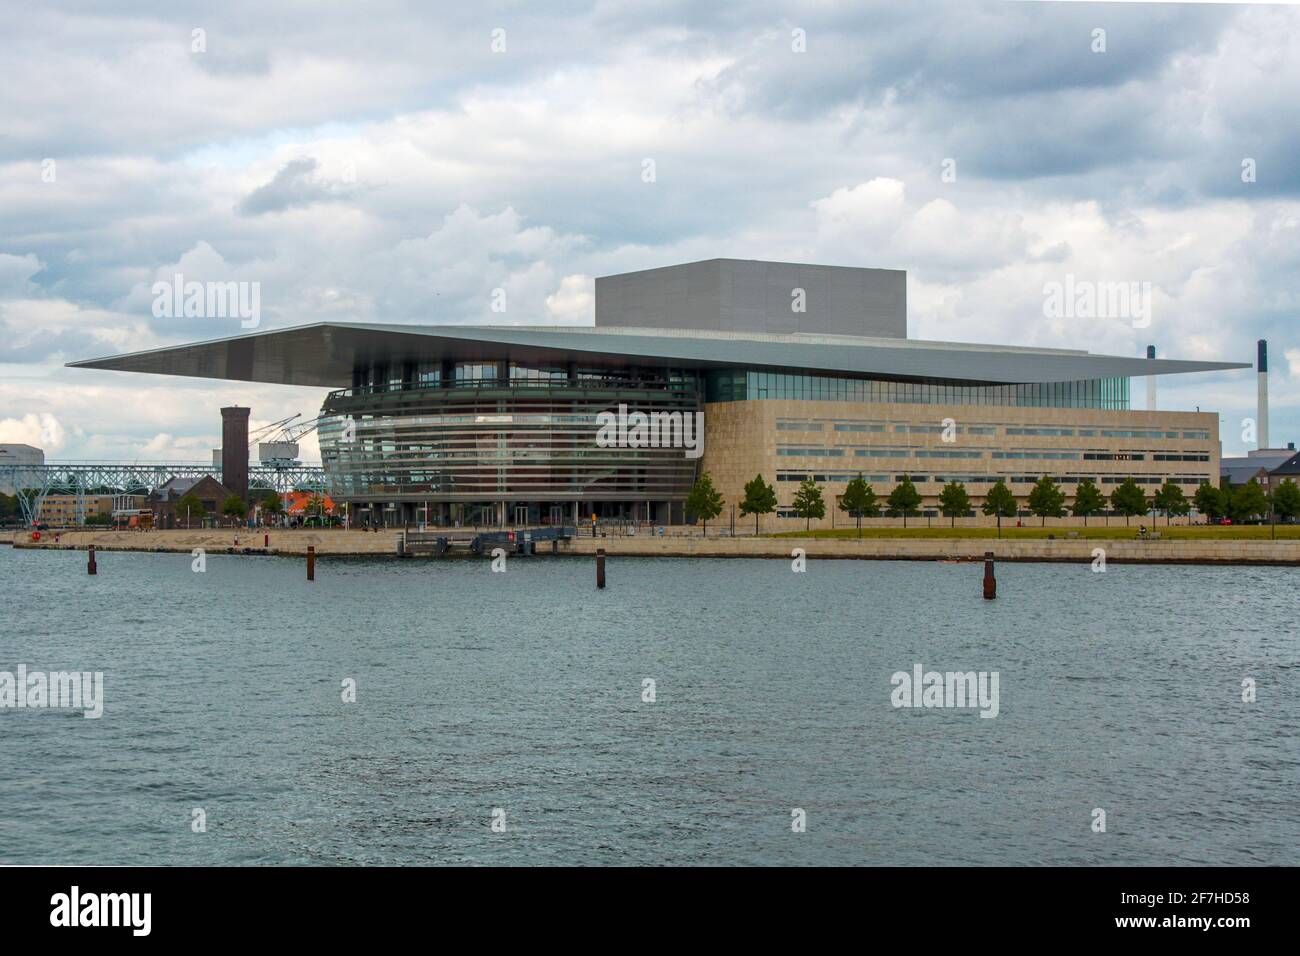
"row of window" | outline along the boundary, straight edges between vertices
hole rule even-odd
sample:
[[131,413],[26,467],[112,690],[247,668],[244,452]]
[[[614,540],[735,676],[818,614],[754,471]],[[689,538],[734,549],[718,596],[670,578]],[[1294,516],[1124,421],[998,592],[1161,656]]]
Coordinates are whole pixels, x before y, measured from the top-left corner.
[[541,365],[512,362],[462,361],[453,362],[426,361],[422,362],[379,362],[355,368],[353,372],[353,387],[379,391],[431,386],[443,383],[492,382],[508,379],[511,384],[559,384],[572,380],[587,384],[614,383],[682,383],[696,381],[694,373],[679,369],[627,367],[614,369],[556,365]]
[[[1211,437],[1208,431],[1200,430],[1169,431],[1153,430],[1123,430],[1091,428],[1006,426],[1003,433],[1008,436],[1074,437],[1101,437],[1207,440]],[[780,431],[822,432],[825,423],[817,421],[778,420],[776,427]],[[835,432],[885,432],[885,424],[861,422],[836,422],[833,427]],[[893,428],[894,433],[941,434],[947,430],[943,424],[910,425],[897,423]],[[951,434],[994,435],[998,432],[996,426],[984,425],[962,426],[954,425]]]
[[1006,452],[996,451],[992,452],[992,459],[1034,459],[1057,460],[1079,460],[1079,452],[1054,452],[1034,450],[1022,452]]
[[[1146,453],[1130,452],[1077,452],[1040,450],[1036,449],[1027,451],[992,451],[989,456],[996,460],[1077,460],[1108,461],[1146,461]],[[857,448],[852,450],[855,457],[868,457],[889,458],[912,457],[927,459],[983,459],[983,451],[957,449]],[[845,457],[845,446],[827,448],[777,447],[777,455],[785,457]],[[1209,454],[1156,454],[1151,457],[1157,461],[1209,462]]]
[[[776,480],[780,482],[802,482],[811,476],[815,482],[821,483],[830,482],[842,482],[846,483],[858,477],[857,473],[832,473],[811,475],[804,473],[778,472]],[[874,475],[862,474],[863,479],[869,483],[884,483],[891,480],[890,475]]]
[[[900,482],[907,478],[915,484],[927,483],[944,484],[955,482],[965,484],[992,484],[1000,479],[1009,484],[1036,484],[1040,476],[976,475],[864,475],[864,480],[871,484]],[[810,473],[777,471],[777,481],[784,483],[799,483],[809,478],[818,483],[847,482],[857,477],[857,473]],[[1142,485],[1163,485],[1168,479],[1182,484],[1197,485],[1208,482],[1206,476],[1183,475],[1166,476],[1132,476],[1135,483]],[[1100,485],[1120,485],[1131,476],[1123,475],[1103,475],[1099,476],[1053,476],[1053,481],[1060,485],[1079,484],[1085,477]]]

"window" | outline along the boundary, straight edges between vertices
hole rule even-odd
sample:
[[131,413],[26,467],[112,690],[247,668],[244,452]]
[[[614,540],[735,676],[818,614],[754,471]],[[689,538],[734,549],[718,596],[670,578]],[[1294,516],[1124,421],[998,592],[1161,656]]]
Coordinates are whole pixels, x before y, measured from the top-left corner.
[[1100,434],[1104,437],[1175,439],[1179,437],[1179,433],[1153,430],[1113,430],[1103,429]]
[[1074,435],[1074,429],[1070,428],[1045,428],[1007,427],[1005,431],[1006,435],[1011,436],[1016,435],[1061,437]]
[[1064,452],[1036,451],[1019,451],[1015,452],[993,451],[991,457],[995,459],[1029,459],[1052,460],[1076,460],[1080,457],[1078,452]]
[[545,384],[549,382],[565,382],[568,378],[568,370],[556,367],[533,367],[511,362],[509,369],[509,374],[512,382],[519,382]]
[[778,456],[811,457],[843,457],[844,451],[840,448],[798,448],[778,447],[777,452]]
[[494,363],[457,362],[455,366],[455,381],[467,381],[495,380],[498,376],[498,366]]

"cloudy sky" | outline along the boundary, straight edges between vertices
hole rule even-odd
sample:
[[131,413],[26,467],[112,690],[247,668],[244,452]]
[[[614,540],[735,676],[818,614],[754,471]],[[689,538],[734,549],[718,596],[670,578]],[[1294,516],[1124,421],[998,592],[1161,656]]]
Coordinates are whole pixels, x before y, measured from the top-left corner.
[[[1296,7],[1005,2],[710,4],[664,1],[439,4],[377,0],[351,6],[289,2],[117,4],[55,1],[8,7],[0,45],[7,81],[0,85],[0,440],[41,445],[52,459],[204,460],[219,441],[219,405],[250,404],[255,424],[318,409],[322,391],[62,368],[67,361],[240,333],[239,319],[154,317],[152,284],[170,278],[260,283],[261,329],[326,320],[450,323],[591,323],[593,276],[719,256],[907,269],[911,336],[1139,354],[1152,342],[1164,357],[1252,361],[1257,337],[1271,340],[1273,445],[1300,438],[1300,11]],[[1126,319],[1046,317],[1043,288],[1070,275],[1078,281],[1151,283],[1150,327]],[[1241,420],[1255,413],[1252,371],[1164,381],[1160,406],[1220,411],[1225,453],[1242,453]],[[507,314],[491,312],[492,289],[507,289]]]

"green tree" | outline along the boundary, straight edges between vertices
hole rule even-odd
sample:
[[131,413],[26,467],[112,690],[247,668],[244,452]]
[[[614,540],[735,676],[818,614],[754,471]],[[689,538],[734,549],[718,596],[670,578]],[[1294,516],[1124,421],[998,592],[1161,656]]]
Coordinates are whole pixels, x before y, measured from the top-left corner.
[[1104,509],[1106,502],[1105,497],[1090,478],[1085,478],[1077,484],[1074,503],[1071,509],[1074,516],[1083,518],[1085,527],[1087,526],[1087,519],[1089,515],[1098,513]]
[[1001,518],[1015,516],[1017,510],[1016,499],[1003,479],[999,479],[989,490],[981,507],[982,513],[987,516],[996,515],[999,539],[1001,536]]
[[797,515],[806,519],[806,531],[810,526],[811,518],[821,519],[825,517],[825,505],[821,488],[810,478],[805,478],[801,483],[794,499],[793,508]]
[[903,528],[907,526],[906,518],[910,515],[916,515],[922,500],[909,476],[904,475],[900,483],[890,492],[887,500],[888,509],[891,516],[901,515],[903,519]]
[[1213,522],[1227,515],[1225,496],[1223,490],[1206,481],[1199,486],[1192,499],[1197,510]]
[[320,493],[313,493],[308,498],[304,506],[304,512],[306,516],[316,518],[319,524],[324,525],[324,517],[326,510],[325,499]]
[[1256,479],[1252,478],[1247,483],[1231,490],[1230,509],[1234,520],[1248,520],[1254,517],[1267,514],[1269,509],[1268,498]]
[[1300,488],[1293,479],[1287,478],[1280,483],[1275,490],[1273,496],[1274,513],[1284,519],[1295,519],[1300,516]]
[[707,521],[721,514],[723,507],[723,496],[715,489],[709,472],[704,472],[691,488],[686,503],[687,516],[703,521],[703,534],[707,537]]
[[955,516],[965,516],[971,509],[971,500],[963,483],[952,481],[944,485],[939,497],[939,502],[941,513],[951,518],[951,526],[955,527]]
[[1066,495],[1049,475],[1043,475],[1036,482],[1028,497],[1028,504],[1030,511],[1041,518],[1041,525],[1045,526],[1046,517],[1061,517],[1066,514],[1065,503]]
[[1186,497],[1180,485],[1169,479],[1156,493],[1153,500],[1155,508],[1166,513],[1166,523],[1169,524],[1172,515],[1184,516],[1190,512],[1191,504]]
[[264,515],[272,517],[278,516],[284,513],[284,509],[283,502],[278,492],[272,491],[265,491],[260,500],[261,509]]
[[1112,508],[1124,516],[1128,526],[1130,517],[1144,514],[1147,509],[1147,500],[1143,491],[1137,484],[1134,478],[1130,476],[1121,484],[1117,487],[1110,497]]
[[201,523],[206,514],[206,510],[201,500],[191,491],[187,491],[177,502],[175,508],[175,515],[178,520],[185,520],[187,529],[190,525],[190,520],[196,520]]
[[760,474],[746,484],[744,490],[744,498],[740,506],[740,515],[745,516],[752,514],[755,518],[755,536],[759,531],[759,516],[771,513],[775,510],[777,502],[777,496],[774,488],[766,483]]
[[859,539],[861,535],[861,518],[866,517],[879,517],[880,509],[877,496],[870,484],[869,485],[860,472],[857,477],[849,481],[839,507],[856,519]]
[[221,514],[234,520],[238,520],[244,518],[248,510],[247,506],[241,497],[235,494],[232,494],[224,500],[221,510]]

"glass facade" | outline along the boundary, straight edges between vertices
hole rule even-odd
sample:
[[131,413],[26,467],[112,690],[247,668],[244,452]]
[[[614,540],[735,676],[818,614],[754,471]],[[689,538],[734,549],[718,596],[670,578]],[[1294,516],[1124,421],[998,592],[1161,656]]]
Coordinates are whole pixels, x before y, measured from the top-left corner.
[[667,368],[588,369],[573,367],[528,367],[521,364],[465,361],[430,367],[415,363],[367,366],[353,372],[357,387],[331,392],[324,403],[319,431],[322,462],[335,496],[346,501],[422,502],[527,502],[531,504],[618,501],[660,502],[684,500],[694,478],[698,459],[687,457],[683,448],[603,446],[597,442],[600,412],[616,412],[620,405],[647,415],[677,416],[675,422],[699,410],[699,382],[693,372]]
[[708,370],[705,375],[705,395],[708,402],[783,399],[887,403],[1118,409],[1129,409],[1129,379],[1109,378],[1062,382],[986,385],[932,382],[907,382],[810,374],[794,374],[738,369]]

